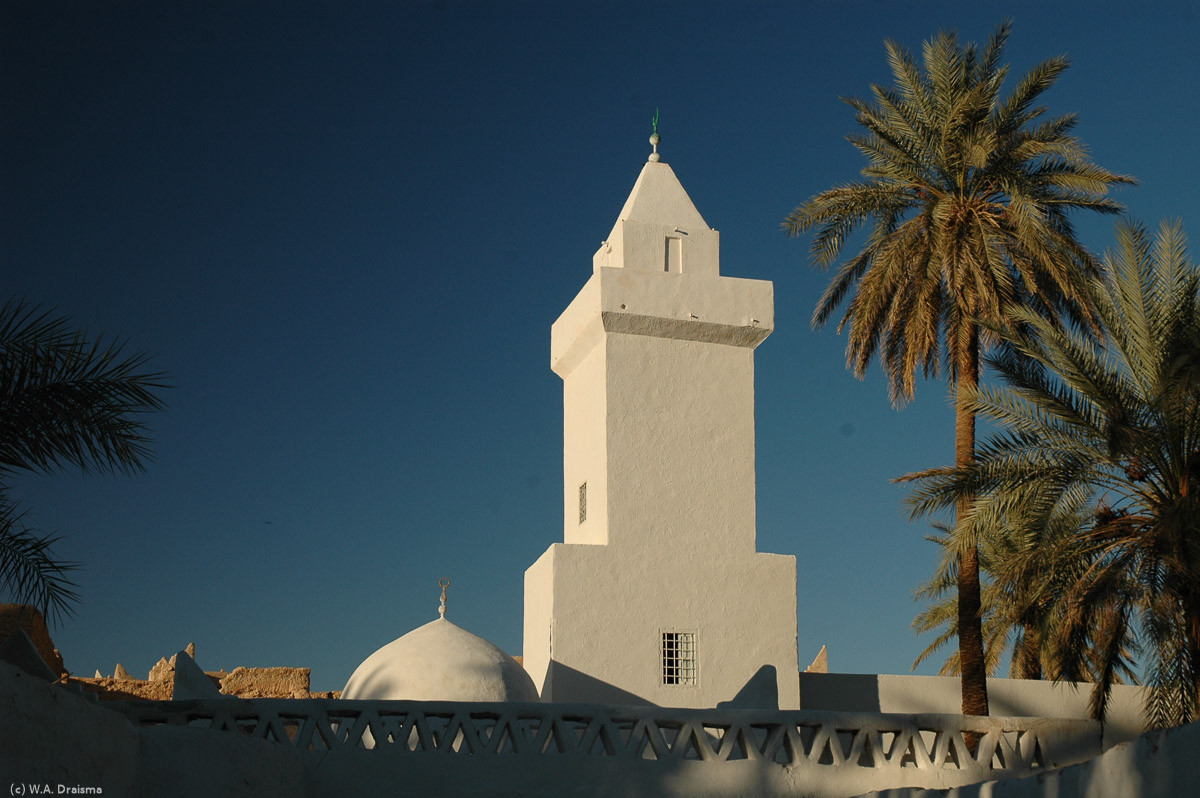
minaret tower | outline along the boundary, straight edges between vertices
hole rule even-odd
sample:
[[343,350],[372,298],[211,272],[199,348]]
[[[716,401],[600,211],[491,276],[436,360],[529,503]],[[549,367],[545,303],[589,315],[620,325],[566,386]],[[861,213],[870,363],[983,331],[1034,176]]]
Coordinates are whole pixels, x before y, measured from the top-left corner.
[[650,139],[654,147],[610,233],[593,258],[593,275],[552,327],[551,367],[564,381],[564,543],[552,545],[525,574],[524,663],[545,700],[711,707],[733,698],[757,673],[756,685],[775,680],[781,707],[798,707],[795,557],[756,552],[753,352],[773,329],[773,294],[770,282],[722,277],[719,273],[719,233],[707,226],[670,167],[659,159],[657,131]]

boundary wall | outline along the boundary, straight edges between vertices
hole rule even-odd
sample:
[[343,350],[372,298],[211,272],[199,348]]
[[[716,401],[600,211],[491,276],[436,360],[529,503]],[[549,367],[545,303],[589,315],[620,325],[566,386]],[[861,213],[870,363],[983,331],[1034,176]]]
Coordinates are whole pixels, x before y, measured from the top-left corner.
[[[878,713],[920,714],[925,713],[956,714],[961,712],[961,683],[958,677],[935,677],[907,675],[818,673],[800,672],[800,708],[806,710]],[[1057,683],[1048,680],[988,679],[989,699],[992,712],[999,716],[1071,719],[1089,718],[1090,684]],[[1144,707],[1146,688],[1129,685],[1116,685],[1113,690],[1103,730],[1104,748],[1139,737],[1145,730]]]
[[[205,732],[236,741],[267,742],[299,756],[311,795],[479,795],[569,796],[812,796],[816,798],[846,798],[869,791],[905,786],[932,788],[957,787],[989,779],[1021,777],[1089,759],[1100,753],[1100,725],[1090,721],[745,710],[699,710],[571,704],[500,704],[388,701],[206,699],[195,701],[109,703],[147,733],[162,730]],[[972,755],[966,741],[971,732],[980,736],[977,751]]]
[[1099,756],[1085,763],[1020,779],[998,782],[986,782],[952,790],[929,791],[910,788],[900,788],[871,793],[872,798],[1174,798],[1196,794],[1200,779],[1200,758],[1195,757],[1200,748],[1200,724],[1194,723],[1183,727],[1155,731],[1109,749]]
[[[53,794],[111,794],[155,798],[223,795],[231,798],[357,796],[502,796],[587,798],[610,795],[723,798],[741,795],[846,798],[870,793],[891,798],[997,796],[1124,798],[1185,794],[1200,781],[1200,760],[1191,755],[1200,740],[1200,725],[1146,735],[1103,752],[1100,725],[1092,721],[804,711],[702,710],[569,704],[486,704],[218,698],[188,701],[142,701],[99,704],[0,662],[0,779],[15,785],[49,785]],[[966,741],[979,736],[974,755]]]

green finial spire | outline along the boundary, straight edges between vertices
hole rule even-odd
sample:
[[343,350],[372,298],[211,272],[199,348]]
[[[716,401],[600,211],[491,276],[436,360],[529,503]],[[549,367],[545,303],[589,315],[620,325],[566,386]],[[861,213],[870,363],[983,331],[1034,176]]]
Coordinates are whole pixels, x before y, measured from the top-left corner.
[[653,147],[653,151],[648,160],[652,162],[659,162],[661,157],[658,152],[658,146],[660,139],[658,132],[659,110],[657,107],[651,121],[652,123],[652,134],[649,140]]

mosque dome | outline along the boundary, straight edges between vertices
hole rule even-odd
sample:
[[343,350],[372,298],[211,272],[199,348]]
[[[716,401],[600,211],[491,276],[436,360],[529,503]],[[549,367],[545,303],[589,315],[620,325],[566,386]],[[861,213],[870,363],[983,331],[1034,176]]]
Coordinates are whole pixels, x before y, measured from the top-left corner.
[[522,666],[497,646],[441,617],[408,633],[377,650],[354,671],[342,693],[342,699],[386,699],[494,702],[538,702],[539,695],[531,679]]

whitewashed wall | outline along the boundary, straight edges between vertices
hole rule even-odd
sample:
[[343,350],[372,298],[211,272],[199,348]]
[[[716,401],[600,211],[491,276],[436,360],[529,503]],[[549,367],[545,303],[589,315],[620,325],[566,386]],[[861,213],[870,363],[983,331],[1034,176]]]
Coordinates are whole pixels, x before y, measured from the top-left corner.
[[950,790],[929,790],[913,788],[896,788],[865,794],[878,798],[1176,798],[1200,794],[1200,724],[1194,723],[1181,728],[1154,732],[1111,748],[1101,755],[1085,763],[1029,777],[998,782],[990,781]]
[[[932,795],[921,791],[956,789],[939,795],[1127,798],[1191,794],[1198,778],[1196,756],[1200,727],[1155,734],[1116,748],[1084,768],[1061,769],[1100,753],[1100,730],[1094,722],[949,716],[658,709],[573,705],[222,699],[101,706],[0,663],[0,778],[9,789],[49,786],[52,795],[98,788],[101,794],[155,798],[221,795],[236,798],[325,798],[438,795],[453,798],[522,794],[530,798],[673,797],[845,798],[871,791],[902,798]],[[967,730],[982,734],[978,755],[972,756],[964,745]],[[968,785],[1009,777],[978,791]],[[362,744],[368,731],[377,745],[369,749]]]
[[[564,379],[564,543],[554,543],[526,573],[524,662],[544,700],[709,708],[733,699],[755,675],[774,680],[774,697],[756,689],[754,701],[789,708],[797,707],[796,558],[756,552],[754,349],[773,329],[773,294],[770,282],[722,277],[719,273],[719,235],[705,224],[668,164],[646,163],[612,231],[594,257],[592,277],[552,327],[551,366]],[[696,683],[663,683],[662,633],[690,633],[695,645]]]
[[[800,707],[807,710],[851,712],[914,713],[937,713],[954,714],[961,711],[961,681],[956,677],[939,677],[875,674],[800,673]],[[1059,684],[1041,680],[988,679],[991,714],[999,716],[1085,719],[1089,717],[1088,707],[1091,685]],[[1104,731],[1105,746],[1133,739],[1144,731],[1143,711],[1146,688],[1128,685],[1114,687]]]

